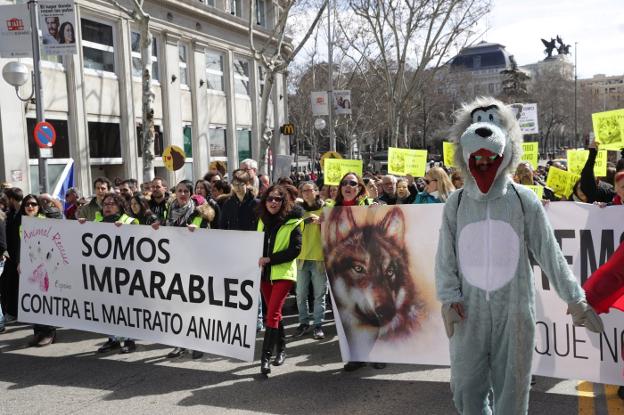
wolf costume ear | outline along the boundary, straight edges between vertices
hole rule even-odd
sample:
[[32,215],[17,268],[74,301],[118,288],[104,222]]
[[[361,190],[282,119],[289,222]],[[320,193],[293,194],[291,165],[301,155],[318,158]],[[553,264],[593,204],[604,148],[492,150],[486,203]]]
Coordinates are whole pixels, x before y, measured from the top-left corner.
[[329,222],[327,228],[328,233],[326,240],[330,245],[335,245],[348,237],[348,235],[355,225],[355,221],[350,207],[334,207],[331,211]]
[[392,208],[378,225],[385,235],[389,237],[394,238],[399,241],[403,241],[405,232],[405,222],[403,213],[401,209],[397,208]]

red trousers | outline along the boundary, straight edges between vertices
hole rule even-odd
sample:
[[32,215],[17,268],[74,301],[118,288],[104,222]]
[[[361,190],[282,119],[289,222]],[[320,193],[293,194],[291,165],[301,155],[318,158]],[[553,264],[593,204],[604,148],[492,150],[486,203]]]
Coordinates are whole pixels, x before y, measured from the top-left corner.
[[286,298],[294,283],[293,281],[287,280],[279,280],[271,282],[262,280],[261,283],[261,292],[267,307],[265,319],[265,326],[272,328],[277,329],[282,318],[282,308],[285,302]]

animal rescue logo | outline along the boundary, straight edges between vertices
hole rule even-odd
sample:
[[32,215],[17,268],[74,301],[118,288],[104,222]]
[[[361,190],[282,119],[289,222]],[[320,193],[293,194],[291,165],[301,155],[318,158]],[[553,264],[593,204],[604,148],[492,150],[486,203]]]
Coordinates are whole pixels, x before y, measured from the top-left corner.
[[63,243],[61,234],[53,230],[52,226],[45,227],[35,227],[28,231],[23,232],[23,249],[26,249],[27,258],[31,265],[33,270],[31,274],[27,276],[27,281],[32,284],[38,285],[41,292],[47,293],[50,287],[50,282],[55,280],[65,265],[69,264],[68,256]]

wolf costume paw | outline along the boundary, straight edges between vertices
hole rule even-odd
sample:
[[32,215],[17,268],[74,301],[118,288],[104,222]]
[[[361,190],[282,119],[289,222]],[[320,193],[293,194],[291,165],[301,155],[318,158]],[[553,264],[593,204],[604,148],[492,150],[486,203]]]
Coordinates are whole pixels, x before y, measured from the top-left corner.
[[568,313],[572,315],[573,324],[577,326],[584,326],[589,330],[596,333],[601,333],[604,329],[603,323],[601,319],[593,309],[584,299],[576,303],[572,303],[568,304]]
[[447,336],[450,338],[454,335],[454,324],[458,323],[462,321],[461,317],[455,309],[450,306],[453,304],[444,304],[441,311]]

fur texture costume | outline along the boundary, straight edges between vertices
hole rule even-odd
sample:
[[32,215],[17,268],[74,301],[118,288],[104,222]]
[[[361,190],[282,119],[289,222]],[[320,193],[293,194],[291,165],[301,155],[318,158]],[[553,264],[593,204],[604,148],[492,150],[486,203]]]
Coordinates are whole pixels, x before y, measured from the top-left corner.
[[511,110],[501,102],[491,98],[479,98],[458,111],[452,137],[457,146],[455,162],[465,176],[464,189],[454,192],[446,202],[436,258],[436,286],[438,299],[443,303],[443,318],[450,338],[451,386],[455,406],[461,414],[492,414],[487,395],[493,391],[493,409],[495,414],[527,414],[535,329],[535,302],[534,283],[529,258],[529,251],[548,276],[558,295],[569,305],[575,324],[584,324],[590,329],[601,330],[601,321],[585,301],[584,293],[569,268],[557,243],[540,201],[532,191],[511,181],[509,173],[514,170],[519,159],[522,137],[518,123]]

